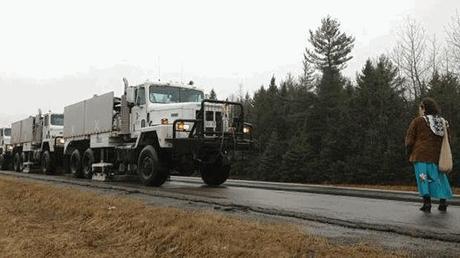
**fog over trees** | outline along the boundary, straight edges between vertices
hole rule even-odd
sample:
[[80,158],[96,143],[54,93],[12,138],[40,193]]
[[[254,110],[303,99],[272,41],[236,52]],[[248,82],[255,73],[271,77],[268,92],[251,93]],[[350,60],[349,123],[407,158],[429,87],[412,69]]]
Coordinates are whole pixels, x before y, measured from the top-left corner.
[[262,86],[251,96],[233,97],[243,102],[247,112],[247,120],[255,126],[256,152],[247,154],[233,169],[233,176],[239,178],[293,182],[316,183],[370,183],[375,184],[398,183],[408,183],[414,180],[412,169],[407,159],[404,144],[405,132],[410,122],[417,114],[417,107],[423,97],[433,97],[439,102],[443,116],[452,124],[454,170],[450,177],[454,185],[459,185],[460,148],[458,144],[460,121],[460,85],[458,77],[460,70],[460,18],[457,14],[446,26],[448,37],[444,42],[427,33],[418,21],[408,18],[401,24],[396,45],[385,54],[369,57],[354,78],[347,78],[341,72],[353,56],[354,37],[343,32],[340,21],[329,16],[322,19],[318,27],[308,32],[303,63],[303,72],[299,75],[287,74],[285,78],[272,77],[267,86]]

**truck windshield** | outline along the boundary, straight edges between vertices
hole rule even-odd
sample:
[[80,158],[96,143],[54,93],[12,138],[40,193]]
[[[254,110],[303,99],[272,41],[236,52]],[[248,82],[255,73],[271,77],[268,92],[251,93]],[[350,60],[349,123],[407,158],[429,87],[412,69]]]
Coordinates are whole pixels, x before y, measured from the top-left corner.
[[11,136],[11,129],[9,128],[5,128],[4,131],[4,136]]
[[64,125],[64,115],[62,114],[52,114],[51,117],[51,125],[55,125],[60,126]]
[[175,87],[168,86],[164,86],[152,85],[149,89],[149,98],[152,103],[170,103],[193,102],[201,102],[204,96],[202,91],[191,89]]

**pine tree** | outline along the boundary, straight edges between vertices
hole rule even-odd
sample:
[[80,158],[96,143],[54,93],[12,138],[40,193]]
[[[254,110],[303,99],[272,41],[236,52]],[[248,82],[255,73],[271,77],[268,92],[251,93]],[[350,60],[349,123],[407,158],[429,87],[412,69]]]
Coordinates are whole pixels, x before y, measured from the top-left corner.
[[310,145],[308,144],[304,129],[300,129],[296,135],[292,138],[287,151],[282,157],[282,162],[280,170],[281,176],[281,181],[292,182],[317,182],[322,180],[318,178],[318,176],[315,172],[311,170],[312,154]]
[[280,125],[279,108],[279,100],[280,102],[279,92],[278,88],[276,84],[276,79],[272,76],[268,89],[266,89],[262,86],[254,95],[254,106],[253,111],[254,123],[258,125],[254,131],[254,135],[258,142],[259,143],[260,151],[263,152],[271,135],[272,131],[277,130]]
[[[352,57],[350,54],[353,47],[354,38],[340,31],[340,23],[329,16],[321,20],[321,26],[314,32],[310,30],[309,42],[312,49],[306,48],[305,59],[310,63],[315,64],[316,68],[320,70],[322,74],[320,81],[316,88],[316,98],[311,110],[308,115],[307,120],[307,135],[315,157],[318,160],[316,170],[324,171],[324,180],[328,181],[333,179],[338,169],[342,169],[345,155],[341,148],[346,145],[347,139],[339,136],[342,132],[336,129],[340,124],[346,96],[344,88],[347,82],[342,76],[340,72]],[[331,164],[340,164],[340,168],[336,166],[331,166]]]
[[314,82],[315,78],[314,75],[315,71],[308,59],[308,58],[305,53],[304,55],[303,66],[303,70],[302,74],[299,79],[299,87],[304,90],[306,91],[310,91],[314,86]]
[[340,31],[340,24],[337,20],[328,16],[321,20],[321,26],[314,32],[310,30],[309,33],[309,41],[313,49],[306,49],[306,59],[310,62],[315,64],[317,68],[323,71],[328,70],[330,71],[335,70],[339,71],[345,68],[346,64],[352,57],[350,54],[353,48],[355,39],[345,33]]
[[217,95],[215,91],[213,90],[215,89],[211,89],[210,93],[209,94],[209,99],[213,100],[217,100]]
[[275,129],[271,134],[266,147],[259,161],[258,174],[258,178],[264,180],[275,181],[280,179],[279,169],[284,151],[284,147],[283,143],[279,139],[278,134]]
[[356,183],[375,183],[390,182],[404,178],[407,162],[404,153],[404,144],[403,140],[406,128],[407,120],[404,111],[404,101],[401,93],[398,89],[401,82],[397,70],[388,58],[382,56],[375,64],[369,59],[357,79],[356,97],[350,103],[349,112],[353,118],[353,123],[350,124],[351,142],[349,143],[351,155],[347,156],[347,178],[353,177]]

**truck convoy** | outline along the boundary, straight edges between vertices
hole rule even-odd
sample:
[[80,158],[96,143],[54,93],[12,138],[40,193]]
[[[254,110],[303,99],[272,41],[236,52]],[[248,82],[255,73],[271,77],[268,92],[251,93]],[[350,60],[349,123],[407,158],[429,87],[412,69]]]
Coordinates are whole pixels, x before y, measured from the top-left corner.
[[106,181],[118,175],[138,175],[144,185],[160,186],[166,181],[170,174],[189,175],[197,171],[207,185],[216,186],[225,182],[229,176],[233,155],[238,152],[249,149],[252,143],[252,126],[244,121],[244,111],[241,103],[205,99],[202,91],[189,84],[147,82],[136,86],[130,86],[124,77],[124,92],[121,97],[116,97],[113,91],[66,106],[63,115],[51,113],[28,118],[12,124],[12,141],[14,160],[14,170],[19,171],[27,171],[33,166],[39,165],[43,173],[51,173],[62,159],[66,171],[76,177]]
[[36,116],[31,116],[25,119],[16,122],[12,124],[12,130],[11,139],[13,159],[13,169],[18,172],[22,171],[29,172],[31,168],[38,166],[45,174],[53,173],[60,161],[62,156],[64,144],[63,133],[63,114],[49,113],[42,115],[40,111]]
[[0,128],[0,168],[4,170],[9,169],[11,164],[12,156],[12,151],[13,147],[10,143],[11,137],[11,128]]

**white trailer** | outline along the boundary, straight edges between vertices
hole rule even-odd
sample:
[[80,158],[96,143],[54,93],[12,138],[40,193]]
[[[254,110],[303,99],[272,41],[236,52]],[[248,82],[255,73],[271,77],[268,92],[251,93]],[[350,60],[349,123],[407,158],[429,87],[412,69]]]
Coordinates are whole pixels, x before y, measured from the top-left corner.
[[28,172],[34,167],[39,167],[43,173],[48,174],[54,172],[59,163],[62,158],[64,144],[63,133],[63,114],[52,113],[50,112],[43,115],[39,111],[39,114],[16,122],[12,124],[11,136],[11,140],[13,160],[13,170],[20,172]]
[[9,169],[11,164],[12,158],[12,152],[13,148],[11,144],[11,128],[0,128],[0,169],[5,170]]
[[164,183],[171,172],[189,176],[195,171],[199,171],[205,183],[209,185],[220,185],[228,178],[231,164],[231,152],[249,148],[251,144],[251,129],[249,124],[244,123],[244,112],[241,103],[223,101],[205,100],[203,92],[190,85],[167,83],[146,83],[130,87],[124,78],[125,88],[124,94],[119,98],[111,92],[64,107],[64,136],[65,142],[64,153],[68,171],[76,177],[82,177],[100,180],[108,180],[115,175],[138,174],[143,184],[158,186]]

